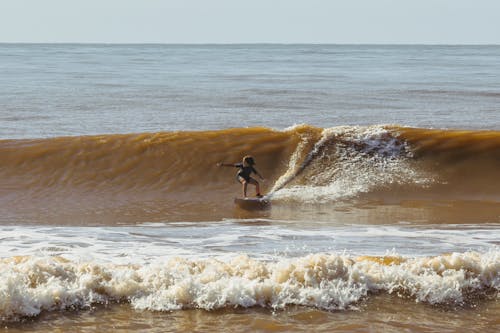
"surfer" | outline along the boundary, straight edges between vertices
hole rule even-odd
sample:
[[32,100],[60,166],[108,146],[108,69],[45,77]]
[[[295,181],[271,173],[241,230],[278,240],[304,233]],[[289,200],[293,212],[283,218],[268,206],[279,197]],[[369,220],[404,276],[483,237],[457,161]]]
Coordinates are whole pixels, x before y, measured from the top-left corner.
[[218,167],[224,166],[229,167],[234,167],[239,168],[236,178],[243,186],[243,197],[247,197],[247,186],[249,183],[256,186],[256,197],[263,197],[260,193],[260,186],[258,181],[251,177],[251,174],[254,173],[259,176],[261,180],[265,180],[264,179],[253,166],[256,164],[252,156],[247,155],[243,158],[242,163],[231,164],[221,163],[217,163]]

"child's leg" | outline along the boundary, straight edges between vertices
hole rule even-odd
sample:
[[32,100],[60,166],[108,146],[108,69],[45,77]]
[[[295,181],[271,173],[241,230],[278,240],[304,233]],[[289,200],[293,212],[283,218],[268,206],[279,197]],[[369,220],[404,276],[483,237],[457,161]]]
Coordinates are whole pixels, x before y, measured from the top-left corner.
[[242,189],[243,197],[245,198],[247,195],[247,186],[248,182],[242,177],[238,177],[238,181],[242,184]]
[[260,193],[260,186],[259,182],[252,178],[250,178],[249,183],[250,183],[256,186],[256,195],[258,196],[262,195]]

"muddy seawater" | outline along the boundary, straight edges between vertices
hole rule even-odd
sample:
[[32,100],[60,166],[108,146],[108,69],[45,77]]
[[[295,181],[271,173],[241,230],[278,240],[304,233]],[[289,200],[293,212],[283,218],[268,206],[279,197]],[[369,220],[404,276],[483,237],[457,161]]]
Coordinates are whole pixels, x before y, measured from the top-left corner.
[[[0,44],[0,321],[5,332],[93,332],[97,330],[156,332],[312,332],[499,332],[500,326],[500,46],[212,45],[100,45]],[[240,163],[244,155],[252,155],[263,180],[257,177],[270,205],[244,208],[234,203],[242,190],[236,179],[237,168],[217,167],[217,163]],[[255,196],[255,188],[249,184],[248,195]]]

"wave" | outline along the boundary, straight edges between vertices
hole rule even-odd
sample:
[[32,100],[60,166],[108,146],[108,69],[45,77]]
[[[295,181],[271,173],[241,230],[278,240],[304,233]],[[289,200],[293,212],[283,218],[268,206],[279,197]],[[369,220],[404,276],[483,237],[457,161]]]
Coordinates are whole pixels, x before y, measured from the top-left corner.
[[184,204],[193,203],[206,206],[205,210],[227,209],[227,200],[240,192],[231,170],[215,167],[217,162],[236,163],[246,154],[254,155],[258,170],[268,179],[264,185],[275,201],[310,202],[318,203],[365,198],[379,200],[478,200],[498,202],[500,198],[500,131],[470,131],[425,129],[396,126],[342,126],[324,129],[305,125],[300,125],[281,131],[264,128],[239,128],[216,131],[173,132],[69,137],[26,140],[0,140],[0,169],[1,207],[9,207],[7,214],[37,206],[38,211],[65,211],[69,209],[120,210],[133,205],[154,207],[159,200],[167,209],[182,209]]
[[407,258],[396,255],[380,257],[365,256],[351,257],[343,255],[319,253],[297,258],[283,259],[273,262],[256,260],[244,255],[225,260],[213,259],[200,260],[180,258],[172,258],[166,261],[141,265],[118,265],[89,262],[75,262],[59,257],[13,257],[0,260],[0,317],[2,321],[11,321],[27,316],[35,316],[45,311],[86,308],[98,303],[129,302],[133,308],[140,310],[165,311],[198,308],[208,310],[239,307],[261,307],[273,309],[283,309],[292,305],[308,306],[327,310],[339,310],[352,309],[364,299],[382,293],[426,303],[456,306],[467,304],[470,300],[485,297],[497,297],[500,289],[500,253],[497,248],[485,253],[472,252],[458,253],[422,258]]

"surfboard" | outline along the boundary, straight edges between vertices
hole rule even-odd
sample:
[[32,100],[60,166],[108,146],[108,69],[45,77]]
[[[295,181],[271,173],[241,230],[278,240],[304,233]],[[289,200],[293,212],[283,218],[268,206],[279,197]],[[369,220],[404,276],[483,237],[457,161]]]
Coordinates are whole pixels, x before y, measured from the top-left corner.
[[250,197],[242,198],[238,197],[234,199],[235,204],[239,206],[240,208],[248,210],[261,210],[270,208],[271,204],[269,197],[265,196],[261,197]]

